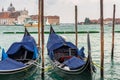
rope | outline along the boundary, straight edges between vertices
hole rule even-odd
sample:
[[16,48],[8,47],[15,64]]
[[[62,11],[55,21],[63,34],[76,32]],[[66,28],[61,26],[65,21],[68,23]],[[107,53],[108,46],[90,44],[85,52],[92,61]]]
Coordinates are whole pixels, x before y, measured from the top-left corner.
[[54,67],[51,66],[49,66],[45,68],[45,72],[46,72],[52,69]]
[[[43,68],[40,63],[34,61],[32,64],[40,68],[40,69],[44,69]],[[44,68],[46,73],[48,71],[53,68],[52,67],[52,66],[49,66]]]
[[34,61],[33,64],[34,65],[40,68],[42,68],[42,65],[41,67],[40,63]]
[[96,63],[94,62],[92,62],[93,64],[100,68],[104,68],[102,67]]

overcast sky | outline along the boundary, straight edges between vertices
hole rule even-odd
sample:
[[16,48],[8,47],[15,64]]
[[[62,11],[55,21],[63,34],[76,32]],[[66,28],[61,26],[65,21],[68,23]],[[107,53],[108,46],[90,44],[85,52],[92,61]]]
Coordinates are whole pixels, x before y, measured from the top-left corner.
[[[60,22],[63,23],[69,23],[74,22],[74,5],[75,5],[74,1],[77,1],[75,0],[44,0],[45,6],[44,5],[45,9],[45,15],[52,15],[52,16],[56,15],[60,16]],[[80,22],[84,21],[85,17],[87,17],[91,19],[98,19],[100,16],[100,0],[77,0],[79,2],[77,2],[78,10],[78,21]],[[0,12],[3,7],[6,11],[10,4],[11,3],[13,3],[13,7],[14,6],[16,10],[23,10],[25,8],[28,10],[30,15],[33,14],[37,14],[38,10],[38,0],[0,0]],[[104,0],[104,18],[110,17],[111,18],[112,18],[113,12],[113,4],[116,4],[116,17],[119,17],[120,19],[120,0]]]

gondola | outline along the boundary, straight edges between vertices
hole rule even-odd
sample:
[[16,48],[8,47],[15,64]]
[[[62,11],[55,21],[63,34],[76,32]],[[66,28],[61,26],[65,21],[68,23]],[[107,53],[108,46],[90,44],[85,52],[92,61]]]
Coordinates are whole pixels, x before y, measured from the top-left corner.
[[96,69],[93,63],[92,64],[91,52],[90,43],[89,32],[88,35],[88,39],[87,37],[88,45],[88,53],[87,57],[85,57],[84,48],[83,46],[80,50],[72,43],[67,41],[61,36],[56,34],[51,25],[50,30],[50,32],[47,44],[47,48],[48,54],[50,61],[51,64],[53,68],[53,71],[65,80],[94,80],[94,75],[96,71]]
[[25,27],[25,30],[24,35],[21,41],[19,42],[14,42],[8,49],[6,53],[4,49],[2,49],[2,58],[0,62],[0,80],[23,80],[28,78],[34,74],[37,70],[38,69],[37,64],[40,60],[39,51],[37,47],[36,43],[34,39],[27,30]]

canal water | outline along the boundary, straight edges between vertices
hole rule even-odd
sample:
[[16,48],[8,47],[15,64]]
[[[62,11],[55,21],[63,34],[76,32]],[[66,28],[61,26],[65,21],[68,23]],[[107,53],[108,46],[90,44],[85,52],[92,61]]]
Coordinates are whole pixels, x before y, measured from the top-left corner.
[[[120,25],[116,25],[115,28],[115,39],[114,56],[114,60],[115,61],[111,62],[111,53],[112,31],[112,27],[107,25],[105,25],[104,28],[105,33],[104,36],[104,47],[105,45],[104,54],[105,55],[104,62],[105,60],[104,69],[104,80],[120,80]],[[100,58],[101,54],[100,49],[100,25],[78,25],[78,33],[79,31],[78,38],[78,46],[80,49],[83,45],[85,48],[85,52],[87,56],[87,33],[85,32],[90,32],[91,49],[93,62],[97,65],[96,68],[97,68],[97,72],[95,76],[95,80],[100,80]],[[23,35],[24,29],[24,27],[22,26],[0,26],[0,47],[5,49],[7,52],[7,50],[13,42],[20,41],[21,41]],[[45,26],[45,55],[44,53],[45,59],[45,80],[65,80],[58,75],[53,72],[51,68],[50,63],[49,63],[47,54],[46,45],[48,38],[48,34],[50,26]],[[75,43],[75,34],[73,32],[75,31],[74,26],[73,24],[62,24],[58,26],[53,26],[54,30],[60,35],[64,36],[65,39],[74,43]],[[32,76],[29,78],[24,80],[41,80],[41,70],[39,67],[37,71],[33,76]],[[32,33],[30,34],[36,39],[34,40],[38,41],[37,28],[29,27],[28,26],[28,31]],[[1,49],[0,51],[0,58],[1,56]]]

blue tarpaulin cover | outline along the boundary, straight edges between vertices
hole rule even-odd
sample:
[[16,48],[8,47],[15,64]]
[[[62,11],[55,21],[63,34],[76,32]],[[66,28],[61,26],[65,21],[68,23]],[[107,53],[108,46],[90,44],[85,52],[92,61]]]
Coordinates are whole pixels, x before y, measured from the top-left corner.
[[6,54],[10,55],[15,54],[17,54],[17,50],[18,52],[21,48],[22,47],[23,47],[27,50],[33,52],[34,52],[34,54],[33,58],[36,59],[38,56],[38,52],[35,40],[34,39],[31,35],[30,37],[30,35],[26,30],[26,36],[25,34],[21,42],[16,42],[12,44],[6,53]]
[[34,44],[31,42],[16,42],[14,43],[10,46],[10,47],[7,52],[7,54],[14,54],[20,49],[22,48],[20,47],[23,47],[28,50],[32,52],[34,52]]
[[84,47],[83,47],[78,51],[78,55],[82,57],[83,58],[85,58]]
[[73,70],[74,69],[76,69],[84,65],[85,63],[86,62],[74,56],[73,57],[64,62],[63,63],[69,67],[69,68]]
[[[20,68],[25,66],[22,62],[18,62],[15,60],[13,60],[14,58],[14,55],[18,55],[19,57],[19,53],[23,54],[21,53],[23,52],[19,52],[25,49],[26,52],[26,50],[30,52],[29,54],[33,54],[32,59],[36,59],[38,56],[38,51],[35,40],[34,39],[28,32],[26,28],[25,29],[25,33],[22,40],[20,41],[22,42],[14,42],[10,47],[6,53],[5,52],[3,48],[2,55],[3,53],[2,57],[2,61],[0,61],[0,70],[8,70]],[[11,60],[10,56],[12,56],[13,57]],[[24,55],[24,52],[23,53]]]
[[5,52],[4,47],[2,50],[2,60],[6,60],[4,59],[8,58],[8,56]]
[[25,66],[23,63],[19,62],[16,61],[9,58],[6,59],[0,62],[0,70],[8,70],[20,68]]
[[47,45],[47,49],[49,50],[53,50],[62,46],[63,44],[64,46],[65,41],[62,37],[56,34],[55,33],[52,27],[51,28],[50,33]]
[[53,55],[53,50],[57,49],[65,45],[73,49],[77,49],[77,48],[74,44],[70,42],[66,42],[63,38],[55,33],[52,27],[51,28],[49,38],[47,43],[47,47],[49,54],[50,57],[54,56]]

